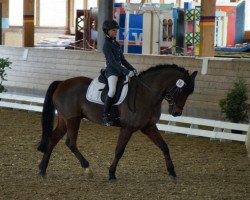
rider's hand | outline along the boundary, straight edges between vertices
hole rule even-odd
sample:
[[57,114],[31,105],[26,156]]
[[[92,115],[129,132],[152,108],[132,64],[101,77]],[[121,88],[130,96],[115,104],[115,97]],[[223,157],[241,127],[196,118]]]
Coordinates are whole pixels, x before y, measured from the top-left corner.
[[128,77],[133,77],[135,75],[133,71],[129,71]]

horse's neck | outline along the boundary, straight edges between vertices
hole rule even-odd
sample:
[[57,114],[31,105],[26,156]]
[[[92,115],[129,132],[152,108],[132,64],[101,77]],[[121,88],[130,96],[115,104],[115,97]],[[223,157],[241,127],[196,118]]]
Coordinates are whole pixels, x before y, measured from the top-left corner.
[[179,75],[179,73],[174,71],[172,73],[168,71],[158,70],[160,71],[153,72],[149,74],[145,74],[145,76],[140,78],[142,79],[141,80],[150,88],[159,94],[160,94],[167,89],[169,89],[166,87],[171,87],[171,83],[175,81]]

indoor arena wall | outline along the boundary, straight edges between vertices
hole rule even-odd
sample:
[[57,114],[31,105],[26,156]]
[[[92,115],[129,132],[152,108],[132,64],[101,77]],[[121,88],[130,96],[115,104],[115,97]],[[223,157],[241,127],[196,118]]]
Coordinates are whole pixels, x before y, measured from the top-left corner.
[[[52,81],[57,80],[63,80],[78,76],[84,76],[92,78],[98,76],[100,69],[105,66],[103,53],[91,51],[84,51],[62,50],[48,49],[13,47],[0,46],[0,58],[8,58],[12,62],[11,69],[7,69],[7,80],[3,83],[10,93],[19,93],[37,96],[44,96],[45,92]],[[140,55],[126,54],[126,58],[138,71],[142,71],[159,64],[176,64],[185,68],[192,72],[196,70],[199,72],[196,79],[196,85],[194,93],[187,101],[183,114],[187,116],[215,119],[221,119],[221,115],[218,100],[224,98],[229,89],[233,88],[233,82],[238,77],[243,78],[246,82],[248,90],[248,96],[250,97],[250,59],[213,58],[208,60],[207,69],[202,67],[204,61],[200,58],[186,57],[178,57],[162,55]],[[163,105],[163,112],[167,112],[167,106],[165,102]]]

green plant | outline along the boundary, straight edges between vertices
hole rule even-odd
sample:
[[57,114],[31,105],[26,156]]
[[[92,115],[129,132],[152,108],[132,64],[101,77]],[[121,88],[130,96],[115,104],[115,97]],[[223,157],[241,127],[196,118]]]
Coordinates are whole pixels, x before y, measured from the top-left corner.
[[6,77],[7,76],[6,71],[7,68],[10,68],[10,65],[11,63],[8,58],[4,59],[5,58],[0,58],[0,93],[7,90],[5,88],[2,84],[2,82],[7,80]]
[[232,122],[236,123],[243,122],[248,120],[248,114],[249,106],[246,102],[248,98],[247,95],[247,88],[244,80],[240,79],[237,79],[234,83],[234,87],[228,92],[226,98],[220,100],[219,104],[221,108],[221,112],[225,114],[226,118]]

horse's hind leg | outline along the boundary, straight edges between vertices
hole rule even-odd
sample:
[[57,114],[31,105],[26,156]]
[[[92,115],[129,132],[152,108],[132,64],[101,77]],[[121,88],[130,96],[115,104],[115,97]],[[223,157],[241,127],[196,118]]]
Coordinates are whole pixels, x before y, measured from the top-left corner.
[[80,152],[78,149],[77,145],[77,141],[78,133],[80,125],[81,119],[80,117],[75,117],[68,120],[67,121],[67,133],[66,144],[72,152],[80,162],[81,166],[84,168],[86,173],[88,173],[89,176],[92,176],[92,172],[89,168],[89,163]]
[[156,126],[151,127],[147,129],[142,130],[142,132],[148,136],[162,151],[164,155],[168,172],[169,172],[169,176],[174,179],[176,178],[176,175],[172,161],[169,151],[168,145],[166,143],[163,139],[159,132],[159,131]]
[[46,175],[46,171],[49,161],[51,154],[54,148],[59,141],[65,134],[67,130],[66,125],[63,119],[59,114],[58,117],[58,122],[57,126],[54,130],[50,137],[49,136],[49,141],[48,145],[47,152],[45,152],[41,161],[39,165],[40,172],[38,173],[42,176],[44,176]]
[[115,157],[109,169],[109,180],[115,180],[116,178],[115,174],[116,172],[116,168],[118,164],[118,163],[121,158],[123,154],[127,144],[131,137],[133,132],[134,132],[133,130],[126,128],[121,128],[120,130],[120,134],[118,140],[115,152]]

